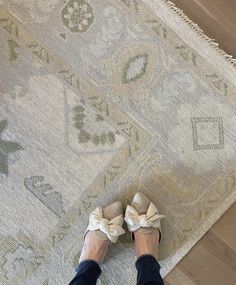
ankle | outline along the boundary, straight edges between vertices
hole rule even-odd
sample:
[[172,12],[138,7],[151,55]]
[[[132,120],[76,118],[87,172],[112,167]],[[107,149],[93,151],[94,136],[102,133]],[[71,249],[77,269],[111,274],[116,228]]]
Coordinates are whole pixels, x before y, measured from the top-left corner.
[[153,230],[145,232],[146,231],[138,230],[134,232],[135,242],[135,246],[136,254],[137,258],[143,255],[152,255],[156,257],[157,257],[158,253],[159,236],[159,232],[157,229],[153,229]]
[[88,232],[86,236],[80,258],[80,262],[84,261],[85,260],[92,260],[99,264],[101,266],[109,247],[110,243],[110,241],[108,240],[101,240],[96,237],[95,232]]

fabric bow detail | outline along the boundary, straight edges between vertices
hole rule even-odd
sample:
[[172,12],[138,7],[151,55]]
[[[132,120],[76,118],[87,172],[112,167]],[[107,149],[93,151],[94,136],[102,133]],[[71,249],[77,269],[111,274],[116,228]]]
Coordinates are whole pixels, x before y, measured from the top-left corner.
[[124,230],[122,227],[123,222],[123,218],[122,215],[120,215],[116,217],[109,221],[108,219],[103,218],[103,212],[101,207],[98,207],[90,214],[89,225],[87,230],[93,231],[98,230],[102,231],[103,233],[107,235],[108,239],[112,242],[116,242],[118,237],[126,232]]
[[128,226],[129,230],[129,231],[133,232],[142,227],[147,227],[160,228],[160,220],[166,216],[162,215],[159,215],[158,209],[157,209],[155,205],[151,202],[148,209],[146,214],[139,215],[139,214],[135,208],[129,205],[127,207],[125,215],[125,220]]

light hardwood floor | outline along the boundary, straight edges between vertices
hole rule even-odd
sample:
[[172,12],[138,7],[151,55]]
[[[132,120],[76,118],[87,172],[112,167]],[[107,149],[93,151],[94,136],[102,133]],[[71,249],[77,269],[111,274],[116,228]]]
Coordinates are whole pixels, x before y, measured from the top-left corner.
[[[165,279],[165,285],[236,285],[236,204],[234,204],[223,216],[204,236],[191,250],[173,270],[169,273]],[[219,43],[221,48],[236,58],[236,0],[171,0],[187,14],[189,18],[199,25],[209,37],[214,39]]]
[[234,204],[223,216],[204,236],[191,250],[165,279],[165,285],[236,285],[236,204]]
[[194,22],[198,24],[205,34],[219,43],[220,48],[227,52],[229,54],[236,58],[236,0],[172,0],[173,4],[174,2],[178,8],[182,9],[189,18]]

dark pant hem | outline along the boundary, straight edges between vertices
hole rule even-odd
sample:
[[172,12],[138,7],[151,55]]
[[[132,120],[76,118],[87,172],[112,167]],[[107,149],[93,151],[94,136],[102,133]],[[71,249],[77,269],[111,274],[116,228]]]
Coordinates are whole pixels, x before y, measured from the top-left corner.
[[100,276],[102,271],[98,263],[93,260],[85,260],[80,263],[79,264],[77,269],[76,270],[77,273],[73,280],[71,281],[69,285],[95,285],[97,281],[97,280]]

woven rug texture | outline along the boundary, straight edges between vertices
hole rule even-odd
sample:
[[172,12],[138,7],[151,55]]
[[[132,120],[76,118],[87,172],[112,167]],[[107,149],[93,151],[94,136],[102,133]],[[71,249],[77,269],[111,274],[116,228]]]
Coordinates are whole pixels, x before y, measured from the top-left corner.
[[[236,73],[233,59],[226,54],[177,8],[171,2],[163,0],[34,0],[0,0],[0,220],[0,285],[67,285],[74,275],[78,262],[89,215],[98,205],[103,206],[120,199],[125,207],[132,199],[135,192],[142,191],[158,206],[160,213],[166,216],[162,224],[163,238],[160,245],[161,272],[164,277],[236,200]],[[135,285],[136,276],[134,265],[135,255],[130,234],[126,233],[110,248],[98,285],[122,284]]]

